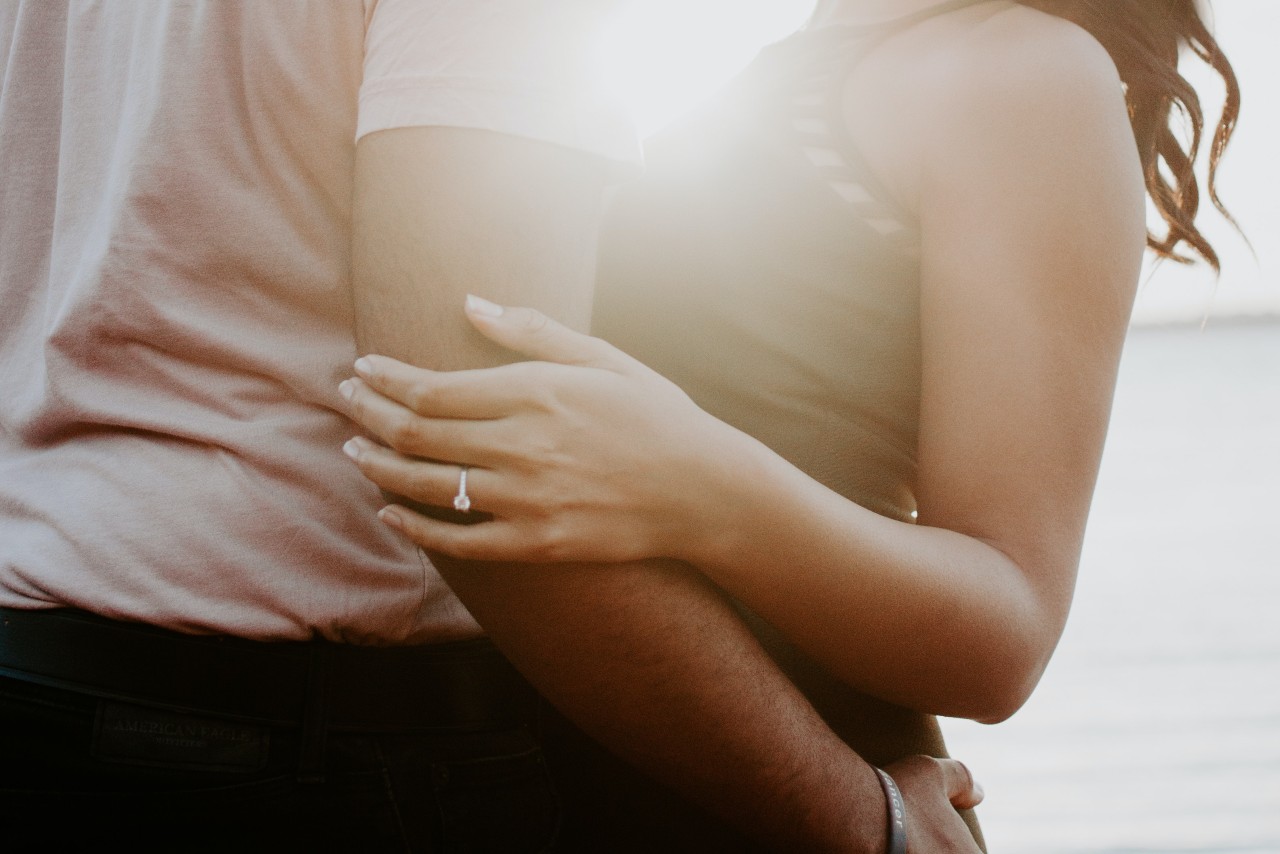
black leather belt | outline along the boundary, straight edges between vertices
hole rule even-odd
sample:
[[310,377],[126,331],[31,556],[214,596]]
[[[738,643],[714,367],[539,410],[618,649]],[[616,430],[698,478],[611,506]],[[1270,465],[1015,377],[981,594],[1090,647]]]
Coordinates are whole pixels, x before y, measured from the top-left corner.
[[319,724],[325,729],[355,731],[465,731],[517,724],[531,720],[537,701],[536,693],[486,639],[403,647],[363,647],[326,642],[261,642],[232,637],[186,635],[141,624],[116,622],[71,609],[29,611],[0,608],[0,675],[98,697],[268,725]]

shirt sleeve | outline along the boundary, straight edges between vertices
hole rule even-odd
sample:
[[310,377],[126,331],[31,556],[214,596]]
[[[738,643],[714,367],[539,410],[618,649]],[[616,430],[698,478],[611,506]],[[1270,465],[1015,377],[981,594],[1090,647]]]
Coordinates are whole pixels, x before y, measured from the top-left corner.
[[490,130],[555,143],[591,153],[631,169],[640,163],[640,146],[635,128],[619,105],[595,89],[599,75],[593,61],[600,31],[613,4],[607,0],[377,0],[367,19],[363,75],[359,99],[356,138],[384,129],[420,126],[446,126]]

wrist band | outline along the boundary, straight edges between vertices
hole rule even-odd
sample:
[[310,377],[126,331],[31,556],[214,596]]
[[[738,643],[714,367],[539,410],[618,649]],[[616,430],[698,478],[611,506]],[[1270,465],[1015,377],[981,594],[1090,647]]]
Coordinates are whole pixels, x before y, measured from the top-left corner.
[[888,817],[888,832],[886,850],[886,854],[907,854],[907,837],[905,821],[905,806],[899,789],[892,777],[886,772],[878,768],[874,768],[886,798]]

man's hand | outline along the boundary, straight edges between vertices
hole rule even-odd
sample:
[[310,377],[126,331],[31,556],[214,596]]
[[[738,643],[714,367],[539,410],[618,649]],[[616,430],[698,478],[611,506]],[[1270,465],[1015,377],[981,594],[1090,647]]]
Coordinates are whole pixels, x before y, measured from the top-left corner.
[[946,854],[950,852],[977,854],[981,852],[957,810],[974,808],[983,800],[983,792],[965,765],[953,759],[937,759],[925,756],[911,756],[892,764],[885,769],[894,779],[903,794],[907,825],[908,851],[912,854]]

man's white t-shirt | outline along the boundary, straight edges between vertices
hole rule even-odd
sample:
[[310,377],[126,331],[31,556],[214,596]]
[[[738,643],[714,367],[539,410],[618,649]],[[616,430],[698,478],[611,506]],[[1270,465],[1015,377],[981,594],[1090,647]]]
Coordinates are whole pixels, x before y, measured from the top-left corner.
[[328,638],[361,643],[397,643],[467,637],[479,629],[423,557],[374,517],[382,498],[339,450],[354,428],[342,415],[337,386],[355,359],[349,255],[354,148],[358,137],[390,128],[435,125],[489,129],[569,146],[620,162],[638,158],[632,130],[594,96],[587,64],[599,0],[280,0],[253,2],[33,0],[0,6],[0,605],[21,608],[71,606],[182,630],[274,639]]

